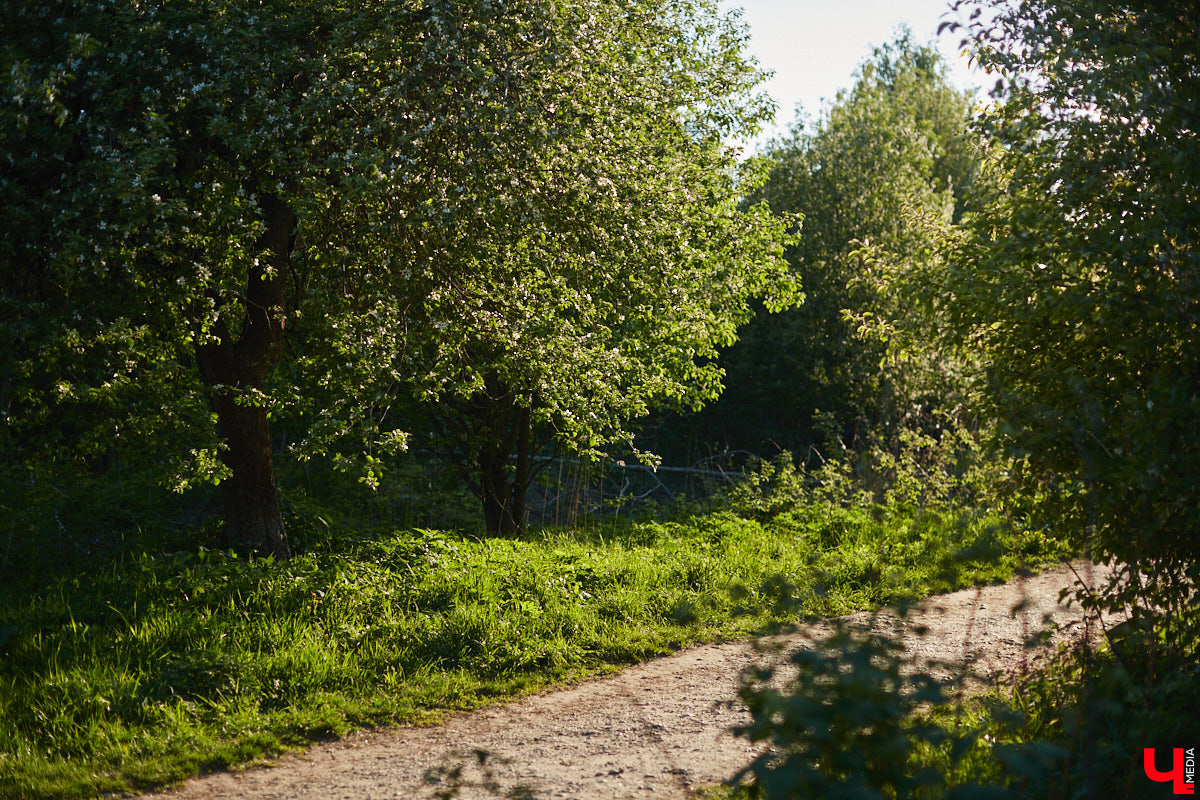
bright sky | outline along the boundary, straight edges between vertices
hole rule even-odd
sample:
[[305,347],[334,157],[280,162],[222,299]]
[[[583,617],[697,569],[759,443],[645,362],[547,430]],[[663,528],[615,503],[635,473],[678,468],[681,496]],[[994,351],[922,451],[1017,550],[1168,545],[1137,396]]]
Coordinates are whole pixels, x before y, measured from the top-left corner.
[[938,38],[937,27],[949,14],[948,0],[721,0],[722,11],[742,7],[751,35],[749,50],[762,66],[776,74],[764,87],[777,102],[776,127],[760,135],[759,142],[784,131],[795,116],[796,103],[801,103],[808,114],[816,117],[825,102],[833,100],[838,90],[850,87],[854,69],[873,52],[874,48],[891,40],[898,26],[906,22],[918,43],[935,42],[949,63],[951,80],[961,88],[976,88],[985,82],[979,73],[971,73],[966,58],[959,55],[959,35],[948,31]]

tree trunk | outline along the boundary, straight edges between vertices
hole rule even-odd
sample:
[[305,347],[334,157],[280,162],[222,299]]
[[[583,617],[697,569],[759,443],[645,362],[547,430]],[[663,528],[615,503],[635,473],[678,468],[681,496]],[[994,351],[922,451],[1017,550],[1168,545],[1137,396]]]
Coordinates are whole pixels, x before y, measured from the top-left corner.
[[220,484],[224,510],[227,545],[236,550],[270,554],[280,559],[290,558],[291,553],[282,518],[274,476],[267,412],[264,407],[238,405],[229,393],[224,393],[217,399],[218,434],[225,447],[221,454],[222,461],[233,473]]
[[274,477],[267,410],[260,401],[268,372],[282,354],[286,303],[286,279],[296,217],[280,200],[268,195],[261,200],[267,228],[259,244],[266,256],[249,269],[241,331],[234,338],[223,314],[206,337],[200,337],[196,350],[199,370],[209,389],[210,403],[217,416],[217,431],[222,447],[219,456],[231,474],[221,482],[227,544],[234,549],[289,559],[291,552],[282,520]]
[[526,519],[526,498],[531,476],[530,463],[531,459],[530,446],[530,408],[519,406],[514,409],[514,424],[517,430],[516,453],[516,469],[511,487],[509,509],[514,533],[523,529]]
[[507,513],[507,479],[504,458],[497,447],[486,446],[479,452],[479,465],[481,481],[481,490],[480,495],[487,530],[491,533],[511,533],[511,515]]
[[[476,400],[476,412],[483,419],[487,440],[479,447],[477,456],[480,475],[480,495],[488,532],[509,535],[518,533],[524,528],[526,512],[526,494],[531,478],[530,430],[531,422],[530,408],[515,404],[510,394],[500,392],[489,383],[487,395]],[[509,478],[509,464],[515,446],[516,452],[515,472]]]

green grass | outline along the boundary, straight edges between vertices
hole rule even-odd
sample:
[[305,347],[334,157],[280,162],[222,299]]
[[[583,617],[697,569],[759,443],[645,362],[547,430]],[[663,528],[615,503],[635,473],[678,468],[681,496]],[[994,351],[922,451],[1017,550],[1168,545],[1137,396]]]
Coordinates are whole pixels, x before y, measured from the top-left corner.
[[721,511],[670,522],[611,523],[582,530],[542,530],[516,540],[427,531],[380,531],[376,523],[356,532],[344,523],[293,522],[307,549],[288,563],[238,558],[217,550],[155,552],[145,542],[39,575],[6,565],[21,578],[0,589],[0,798],[67,798],[146,789],[210,770],[242,764],[369,725],[436,720],[439,716],[632,663],[700,641],[747,636],[802,617],[838,614],[978,582],[1005,580],[1020,563],[1053,554],[1040,540],[1009,531],[995,519],[946,512],[901,517],[881,509],[815,503],[756,522]]

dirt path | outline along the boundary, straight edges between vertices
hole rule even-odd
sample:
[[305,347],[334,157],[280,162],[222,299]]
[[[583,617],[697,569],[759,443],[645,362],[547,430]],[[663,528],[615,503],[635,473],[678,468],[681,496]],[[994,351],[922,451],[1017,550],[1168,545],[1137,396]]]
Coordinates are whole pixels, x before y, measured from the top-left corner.
[[[466,764],[463,775],[476,783],[484,777],[472,754],[478,749],[495,755],[488,763],[494,778],[505,791],[524,785],[529,797],[604,800],[645,797],[666,800],[689,797],[696,787],[714,784],[735,773],[752,758],[753,749],[728,731],[747,718],[744,710],[722,702],[735,699],[739,672],[758,657],[750,642],[697,647],[564,690],[534,696],[496,708],[459,716],[440,726],[366,732],[280,760],[276,766],[198,777],[176,790],[146,797],[176,800],[198,800],[202,798],[348,800],[434,797],[438,787],[424,782],[427,770]],[[1059,590],[1074,583],[1077,574],[1093,587],[1106,576],[1102,569],[1083,563],[1002,585],[965,590],[928,599],[903,621],[896,614],[856,615],[853,619],[905,637],[906,644],[919,658],[960,663],[969,658],[971,672],[980,678],[1020,669],[1033,655],[1021,644],[1049,619],[1065,626],[1069,636],[1083,630],[1078,610],[1058,604]],[[460,798],[493,798],[497,795],[481,788],[465,788]],[[924,637],[911,634],[921,624],[930,630]],[[804,629],[820,632],[820,623]]]

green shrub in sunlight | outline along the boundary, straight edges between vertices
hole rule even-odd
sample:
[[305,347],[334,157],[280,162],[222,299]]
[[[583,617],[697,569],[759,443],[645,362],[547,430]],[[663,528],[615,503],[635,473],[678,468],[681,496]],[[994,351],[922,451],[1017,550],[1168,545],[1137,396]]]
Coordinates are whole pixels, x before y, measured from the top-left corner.
[[999,509],[1003,490],[1008,486],[1009,459],[986,449],[979,433],[970,429],[952,415],[925,411],[921,416],[924,424],[904,427],[897,431],[892,442],[885,444],[877,442],[865,449],[859,459],[863,483],[877,502],[915,512],[921,509],[961,507],[965,506]]
[[914,712],[922,706],[945,702],[944,686],[926,675],[907,670],[902,646],[897,640],[866,634],[840,624],[833,633],[781,658],[774,666],[750,671],[739,692],[751,714],[751,722],[737,730],[738,735],[771,747],[733,778],[745,796],[781,800],[804,797],[852,800],[871,798],[908,798],[941,782],[939,772],[917,765],[918,744],[941,745],[951,734],[934,721],[915,721]]
[[809,464],[796,462],[792,454],[785,451],[771,461],[757,461],[739,481],[720,495],[720,502],[742,515],[764,520],[802,504],[818,502],[857,507],[876,505],[911,516],[923,511],[971,508],[1000,511],[1003,507],[1011,465],[1008,458],[987,451],[979,436],[948,415],[926,414],[925,426],[899,429],[893,442],[875,441],[855,452],[844,447],[835,433],[828,435],[830,455],[811,450]]

